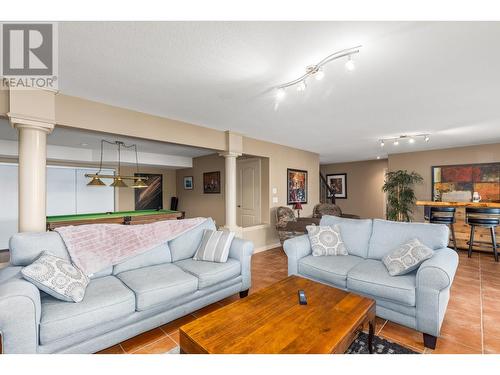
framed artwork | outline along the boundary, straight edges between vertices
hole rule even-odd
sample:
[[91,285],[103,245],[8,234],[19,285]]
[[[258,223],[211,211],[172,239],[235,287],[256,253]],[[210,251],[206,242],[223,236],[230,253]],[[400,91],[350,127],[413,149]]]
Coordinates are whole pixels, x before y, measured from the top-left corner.
[[204,194],[219,194],[221,191],[221,186],[220,171],[216,171],[214,172],[209,172],[203,173],[203,190]]
[[287,204],[289,205],[297,203],[307,204],[308,188],[308,172],[304,170],[291,169],[287,169]]
[[147,177],[146,183],[147,187],[140,189],[135,189],[135,210],[158,209],[163,209],[163,195],[162,176],[161,174],[157,174],[135,173],[135,176],[140,177]]
[[[330,174],[326,175],[327,184],[335,193],[335,199],[347,199],[347,177],[346,173],[338,173],[336,174]],[[328,197],[331,198],[332,194],[328,191]]]
[[185,176],[183,182],[184,180],[184,189],[187,190],[192,190],[193,188],[193,176]]
[[500,202],[500,163],[484,163],[480,164],[453,165],[441,166],[432,166],[432,200],[437,201],[471,201],[475,192],[480,196],[481,201],[490,202]]

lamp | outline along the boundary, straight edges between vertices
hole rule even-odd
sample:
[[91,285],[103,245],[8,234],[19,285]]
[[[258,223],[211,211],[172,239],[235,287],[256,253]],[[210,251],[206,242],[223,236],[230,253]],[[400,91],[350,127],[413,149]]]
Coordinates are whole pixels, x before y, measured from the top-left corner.
[[100,178],[97,173],[95,175],[91,177],[91,181],[86,185],[88,186],[105,186],[105,184]]
[[143,180],[142,178],[138,178],[131,186],[133,188],[143,188],[147,187],[147,185]]
[[[102,139],[100,147],[100,163],[98,172],[94,174],[85,174],[85,177],[92,178],[87,184],[87,186],[105,186],[105,184],[100,178],[112,178],[113,182],[108,186],[115,187],[129,187],[124,180],[130,180],[134,181],[131,187],[134,188],[144,188],[148,186],[144,181],[148,179],[146,176],[121,176],[121,148],[133,148],[135,152],[136,171],[139,175],[139,168],[137,147],[135,144],[127,145],[121,141],[116,141],[112,142]],[[117,146],[118,156],[118,169],[116,175],[99,175],[102,169],[103,153],[104,142],[105,143]]]
[[294,209],[297,210],[297,217],[300,218],[300,210],[302,210],[302,207],[301,202],[295,202],[293,206]]
[[128,187],[128,185],[124,182],[120,176],[117,176],[113,178],[113,182],[108,186],[117,187]]

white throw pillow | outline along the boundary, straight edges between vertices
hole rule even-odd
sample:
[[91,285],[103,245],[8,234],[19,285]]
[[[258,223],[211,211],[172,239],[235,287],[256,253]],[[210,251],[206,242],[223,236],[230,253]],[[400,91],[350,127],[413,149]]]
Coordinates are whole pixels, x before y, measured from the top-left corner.
[[388,270],[389,274],[392,276],[404,275],[416,269],[426,260],[433,256],[434,251],[420,242],[418,239],[414,239],[396,248],[382,258],[382,261]]
[[41,290],[54,297],[61,300],[71,302],[81,302],[84,297],[86,288],[89,282],[89,278],[79,269],[69,261],[55,256],[45,250],[32,264],[23,268],[21,272],[24,278],[32,283]]
[[329,226],[320,226],[312,225],[306,227],[311,245],[313,256],[326,256],[349,255],[341,236],[339,225]]
[[202,240],[193,258],[194,260],[203,261],[207,261],[223,263],[227,261],[231,244],[235,234],[232,232],[225,230],[214,231],[206,229],[203,235]]

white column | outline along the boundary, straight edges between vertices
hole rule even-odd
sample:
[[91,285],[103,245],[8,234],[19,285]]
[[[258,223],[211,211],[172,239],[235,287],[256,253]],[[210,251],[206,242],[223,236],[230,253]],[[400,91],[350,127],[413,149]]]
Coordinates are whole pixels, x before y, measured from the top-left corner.
[[225,158],[225,227],[239,234],[241,228],[237,226],[237,178],[236,158],[242,154],[231,152],[226,152],[219,154]]
[[47,156],[46,145],[46,141],[47,135],[54,129],[54,124],[37,121],[27,120],[15,118],[11,118],[11,123],[14,128],[18,129],[19,137],[19,145],[18,149],[19,161],[19,179],[18,184],[19,198],[19,232],[25,232],[27,231],[36,232],[46,231],[46,160]]

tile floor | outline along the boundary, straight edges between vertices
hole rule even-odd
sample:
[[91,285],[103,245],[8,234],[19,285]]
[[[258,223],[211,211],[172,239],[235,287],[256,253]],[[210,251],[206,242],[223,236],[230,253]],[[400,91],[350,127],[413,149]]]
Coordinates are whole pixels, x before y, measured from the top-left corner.
[[[377,320],[376,334],[422,353],[500,353],[500,324],[495,324],[500,317],[500,263],[495,263],[492,255],[475,253],[470,260],[465,252],[460,251],[460,263],[452,289],[448,310],[442,328],[442,334],[434,351],[424,348],[421,333],[379,318]],[[99,353],[165,353],[177,345],[179,340],[178,328],[184,324],[240,298],[236,295],[199,310],[182,318],[137,336],[105,350]],[[250,293],[254,292],[285,277],[287,273],[287,259],[282,249],[278,248],[253,255],[252,261],[252,286]]]

